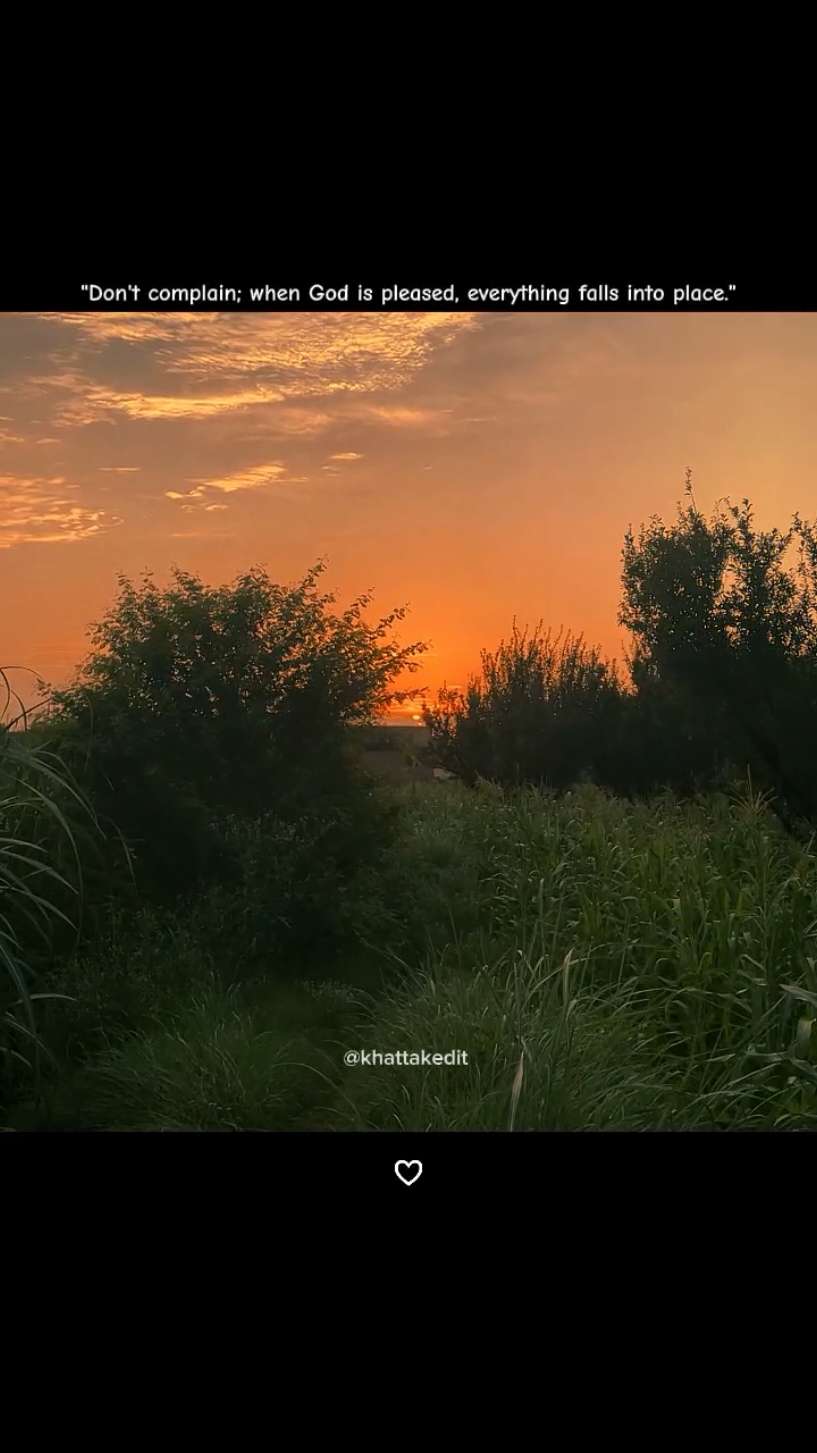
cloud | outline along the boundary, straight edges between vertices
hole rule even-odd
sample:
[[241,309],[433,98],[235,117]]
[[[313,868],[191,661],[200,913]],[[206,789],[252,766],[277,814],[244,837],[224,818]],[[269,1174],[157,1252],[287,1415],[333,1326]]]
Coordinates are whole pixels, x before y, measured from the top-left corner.
[[66,497],[69,491],[76,488],[60,477],[51,479],[0,474],[0,550],[27,543],[72,543],[98,535],[123,522],[120,518],[99,510],[89,509]]
[[440,429],[447,431],[452,422],[453,409],[415,408],[385,405],[369,405],[356,412],[361,417],[379,420],[391,426],[429,429],[436,425]]
[[[195,508],[201,506],[206,500],[208,491],[218,491],[228,494],[261,489],[280,483],[292,484],[306,482],[306,476],[289,476],[285,463],[274,461],[254,468],[242,470],[220,477],[193,480],[194,488],[186,493],[175,491],[166,491],[166,498],[180,502],[184,508]],[[226,509],[227,505],[210,503],[205,506],[207,510]]]
[[[330,413],[312,408],[276,404],[275,406],[257,412],[253,417],[253,424],[258,427],[257,438],[308,436],[317,434],[333,422]],[[242,422],[242,439],[252,438],[253,434],[247,434]]]
[[236,537],[233,532],[187,531],[170,532],[169,538],[174,539],[205,539],[209,541],[222,539],[232,539]]
[[[69,391],[71,398],[55,410],[54,421],[63,426],[87,425],[109,417],[117,411],[138,420],[203,420],[246,409],[262,404],[278,401],[284,397],[279,391],[259,386],[228,393],[192,396],[127,392],[92,384],[75,376],[69,379],[56,377],[47,381],[52,387]],[[34,380],[42,384],[46,380]]]
[[85,425],[119,413],[135,419],[206,419],[231,413],[270,412],[270,405],[284,405],[270,422],[284,433],[308,432],[329,421],[325,414],[300,413],[292,402],[302,399],[392,391],[408,385],[437,350],[446,348],[464,331],[482,326],[480,315],[460,313],[375,314],[138,314],[41,314],[65,331],[66,346],[51,351],[49,362],[57,367],[19,380],[27,397],[58,389],[68,396],[57,407],[56,420],[63,426]]
[[352,451],[335,453],[329,456],[330,460],[347,461],[357,460],[364,457],[363,454]]

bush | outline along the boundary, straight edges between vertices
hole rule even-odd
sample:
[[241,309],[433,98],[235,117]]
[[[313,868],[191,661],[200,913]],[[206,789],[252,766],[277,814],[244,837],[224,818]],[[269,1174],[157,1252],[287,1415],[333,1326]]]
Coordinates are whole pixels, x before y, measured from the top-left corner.
[[319,821],[329,801],[328,821],[339,823],[337,803],[359,799],[363,785],[348,738],[348,727],[368,721],[407,694],[389,690],[394,676],[416,668],[420,642],[403,650],[384,638],[405,612],[398,609],[374,626],[365,625],[361,612],[371,599],[364,595],[339,617],[328,610],[335,597],[317,593],[320,564],[297,586],[285,591],[259,569],[239,578],[232,587],[206,588],[197,578],[176,570],[174,587],[160,593],[148,575],[140,591],[122,577],[119,599],[94,634],[95,647],[73,687],[53,693],[45,724],[54,747],[80,778],[99,812],[116,820],[133,850],[139,887],[152,899],[189,893],[204,882],[236,877],[225,823],[232,819],[250,822],[270,814],[288,826]]
[[423,718],[430,735],[430,754],[435,761],[471,785],[480,777],[506,784],[529,782],[564,789],[577,780],[583,770],[591,772],[620,721],[623,694],[614,669],[579,638],[543,635],[539,626],[530,638],[514,626],[510,642],[503,642],[496,653],[482,652],[482,677],[471,679],[464,694],[441,690],[436,709],[424,708]]

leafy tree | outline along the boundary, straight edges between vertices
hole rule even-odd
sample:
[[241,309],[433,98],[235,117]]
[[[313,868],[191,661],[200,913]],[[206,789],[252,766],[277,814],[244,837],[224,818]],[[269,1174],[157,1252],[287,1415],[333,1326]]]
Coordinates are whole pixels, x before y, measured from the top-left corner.
[[[687,508],[679,507],[679,522],[669,530],[655,516],[638,540],[628,531],[623,552],[623,599],[619,620],[636,639],[630,670],[643,713],[649,711],[665,730],[670,722],[685,741],[687,763],[695,760],[710,776],[729,763],[743,771],[748,767],[760,783],[773,789],[795,813],[817,814],[817,777],[813,763],[813,743],[817,718],[817,547],[815,528],[795,516],[789,532],[755,530],[750,502],[716,509],[708,523],[697,508],[687,473]],[[794,540],[799,541],[799,562],[795,570],[785,563]]]
[[194,576],[177,569],[172,587],[160,591],[148,571],[140,588],[121,576],[118,600],[92,634],[94,648],[71,687],[53,693],[48,723],[63,752],[81,763],[96,802],[113,816],[135,847],[137,864],[157,888],[191,885],[210,870],[226,870],[219,822],[227,816],[254,820],[267,813],[290,819],[347,796],[357,782],[347,747],[348,727],[363,724],[410,693],[390,690],[394,677],[417,668],[421,642],[402,649],[385,637],[406,611],[399,608],[371,627],[362,616],[372,597],[362,594],[341,616],[330,612],[336,597],[318,591],[321,562],[296,587],[281,588],[260,568],[241,576],[230,586],[210,589]]
[[[813,746],[817,730],[817,530],[796,516],[788,533],[756,531],[750,504],[717,508],[708,522],[697,508],[687,473],[688,506],[679,508],[678,524],[668,529],[656,516],[637,538],[628,530],[623,551],[621,623],[631,631],[630,682],[624,687],[611,667],[579,640],[518,632],[494,654],[483,653],[481,678],[471,679],[465,693],[441,691],[436,708],[424,710],[432,758],[470,782],[482,775],[506,782],[543,782],[562,788],[584,774],[621,793],[646,794],[665,785],[685,793],[751,772],[757,786],[773,789],[783,817],[817,817],[817,774]],[[799,544],[799,564],[787,567],[788,551]]]

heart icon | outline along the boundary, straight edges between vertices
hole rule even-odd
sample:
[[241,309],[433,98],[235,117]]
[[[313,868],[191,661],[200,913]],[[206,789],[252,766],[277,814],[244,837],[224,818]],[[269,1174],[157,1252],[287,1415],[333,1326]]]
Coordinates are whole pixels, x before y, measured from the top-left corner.
[[422,1173],[422,1163],[418,1161],[406,1162],[408,1161],[399,1161],[395,1163],[395,1173],[402,1182],[407,1185],[411,1185],[419,1178]]

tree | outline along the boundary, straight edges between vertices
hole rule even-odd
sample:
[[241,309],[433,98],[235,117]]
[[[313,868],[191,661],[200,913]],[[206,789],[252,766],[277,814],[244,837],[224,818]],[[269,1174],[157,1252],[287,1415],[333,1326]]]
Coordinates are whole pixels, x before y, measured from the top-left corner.
[[[695,504],[689,471],[685,490],[690,501],[671,530],[655,517],[636,541],[630,529],[623,550],[623,598],[619,621],[631,631],[636,644],[630,662],[633,684],[641,703],[681,730],[691,755],[708,759],[710,775],[728,764],[753,770],[757,779],[778,793],[795,813],[817,814],[817,786],[812,745],[817,724],[817,542],[815,527],[795,517],[788,533],[755,531],[750,502],[716,509],[707,523]],[[798,568],[786,567],[786,556],[795,540],[799,541]]]
[[615,727],[621,693],[614,666],[607,663],[579,637],[543,634],[541,623],[531,635],[514,626],[510,642],[502,642],[495,653],[482,652],[482,675],[471,679],[464,694],[444,690],[439,693],[437,709],[424,709],[424,720],[430,732],[430,750],[436,761],[470,783],[480,776],[505,783],[540,782],[559,788],[575,782],[583,770],[593,773],[597,757]]
[[321,562],[296,587],[281,588],[260,568],[240,576],[232,586],[209,588],[193,575],[176,570],[172,587],[160,591],[148,571],[140,588],[121,576],[118,600],[92,634],[94,648],[71,687],[53,693],[48,723],[65,751],[82,761],[95,795],[137,845],[137,866],[150,841],[155,878],[180,882],[183,858],[193,881],[218,854],[215,820],[228,814],[247,820],[271,811],[281,817],[302,815],[306,803],[347,791],[353,773],[346,751],[347,727],[365,722],[410,693],[390,690],[399,673],[419,669],[415,656],[427,648],[420,642],[402,649],[385,637],[406,611],[398,608],[371,627],[362,618],[372,596],[363,594],[340,616],[330,612],[336,596],[318,592],[318,580],[325,567]]

